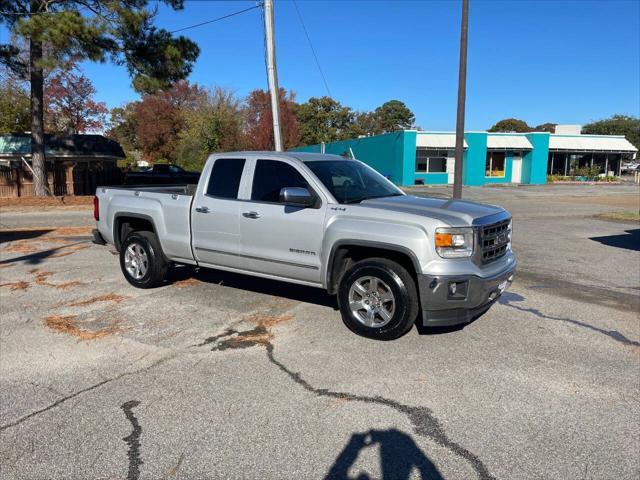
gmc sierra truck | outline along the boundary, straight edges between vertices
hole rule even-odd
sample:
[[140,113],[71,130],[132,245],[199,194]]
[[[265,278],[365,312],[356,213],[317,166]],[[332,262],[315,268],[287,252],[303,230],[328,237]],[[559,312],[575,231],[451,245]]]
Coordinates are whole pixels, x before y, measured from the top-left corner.
[[467,201],[409,196],[363,162],[334,155],[290,152],[236,152],[210,155],[197,186],[147,187],[98,187],[93,208],[97,226],[93,236],[96,243],[110,243],[118,250],[122,272],[129,283],[138,288],[161,286],[171,264],[184,264],[217,269],[322,288],[336,296],[345,326],[361,336],[384,340],[396,339],[408,331],[417,319],[426,327],[466,323],[486,312],[513,280],[516,261],[511,249],[511,215],[500,207]]

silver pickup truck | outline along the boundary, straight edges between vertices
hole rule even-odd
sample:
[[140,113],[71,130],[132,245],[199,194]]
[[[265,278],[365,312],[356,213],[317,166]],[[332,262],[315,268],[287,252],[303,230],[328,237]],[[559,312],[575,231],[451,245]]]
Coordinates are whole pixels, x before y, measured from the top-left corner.
[[408,331],[417,319],[425,326],[443,326],[469,322],[486,311],[513,281],[516,261],[511,249],[511,215],[500,207],[465,201],[409,196],[366,164],[338,156],[305,153],[236,152],[210,155],[197,186],[157,187],[98,187],[93,210],[97,224],[93,241],[113,244],[120,253],[120,266],[127,281],[138,288],[161,286],[171,264],[187,264],[235,272],[322,288],[336,296],[345,325],[359,335],[382,340],[396,339]]

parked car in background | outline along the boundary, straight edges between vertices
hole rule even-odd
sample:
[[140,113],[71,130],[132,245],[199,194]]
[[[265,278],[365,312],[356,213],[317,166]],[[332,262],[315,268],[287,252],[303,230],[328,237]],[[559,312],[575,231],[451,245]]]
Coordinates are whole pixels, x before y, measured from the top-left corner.
[[195,172],[189,172],[178,166],[173,164],[155,164],[154,166],[143,171],[126,173],[124,183],[127,185],[170,185],[179,184],[184,185],[197,184],[201,173]]
[[336,296],[346,326],[359,335],[388,341],[407,333],[418,316],[424,326],[442,326],[469,322],[486,311],[513,281],[516,262],[511,246],[511,215],[500,207],[467,201],[409,196],[366,164],[337,156],[307,153],[235,152],[210,156],[197,186],[127,187],[99,187],[96,192],[94,214],[97,224],[93,241],[113,244],[120,253],[120,264],[125,278],[135,287],[148,288],[161,285],[171,263],[214,268],[322,288]]
[[639,171],[640,169],[640,163],[636,162],[630,162],[628,163],[623,163],[621,167],[621,172],[632,172]]

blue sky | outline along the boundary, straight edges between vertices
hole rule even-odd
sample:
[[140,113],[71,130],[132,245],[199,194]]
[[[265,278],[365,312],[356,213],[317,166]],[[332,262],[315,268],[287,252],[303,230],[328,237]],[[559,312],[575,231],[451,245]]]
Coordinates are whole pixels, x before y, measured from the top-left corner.
[[[617,113],[640,115],[640,1],[505,1],[471,0],[470,7],[467,107],[467,130],[484,130],[500,119],[515,116],[533,125],[545,122],[582,124]],[[415,112],[418,126],[432,130],[453,130],[455,123],[460,7],[460,1],[297,1],[334,98],[357,110],[371,110],[390,99],[401,99]],[[203,85],[228,87],[243,97],[254,88],[266,88],[261,13],[257,9],[226,20],[181,32],[198,43],[202,51],[190,79]],[[296,91],[298,101],[327,94],[291,0],[275,0],[277,57],[280,86]],[[252,1],[187,1],[184,11],[175,12],[161,5],[157,25],[173,30],[255,5]],[[98,89],[97,97],[112,107],[137,98],[124,68],[110,65],[85,64],[85,70]]]

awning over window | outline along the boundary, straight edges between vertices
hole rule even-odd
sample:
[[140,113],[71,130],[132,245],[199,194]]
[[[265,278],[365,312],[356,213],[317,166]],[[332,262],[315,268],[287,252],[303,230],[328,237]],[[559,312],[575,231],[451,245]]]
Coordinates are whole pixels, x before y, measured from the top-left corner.
[[550,151],[593,151],[616,152],[636,152],[639,150],[631,144],[624,136],[602,136],[580,135],[569,136],[557,135],[550,135],[549,148]]
[[[429,133],[417,133],[416,146],[418,147],[434,149],[451,150],[455,149],[455,134],[451,133],[437,133],[433,134]],[[466,141],[464,141],[464,148],[468,147]]]
[[525,135],[493,135],[489,134],[487,138],[487,149],[500,150],[532,150],[533,147]]

